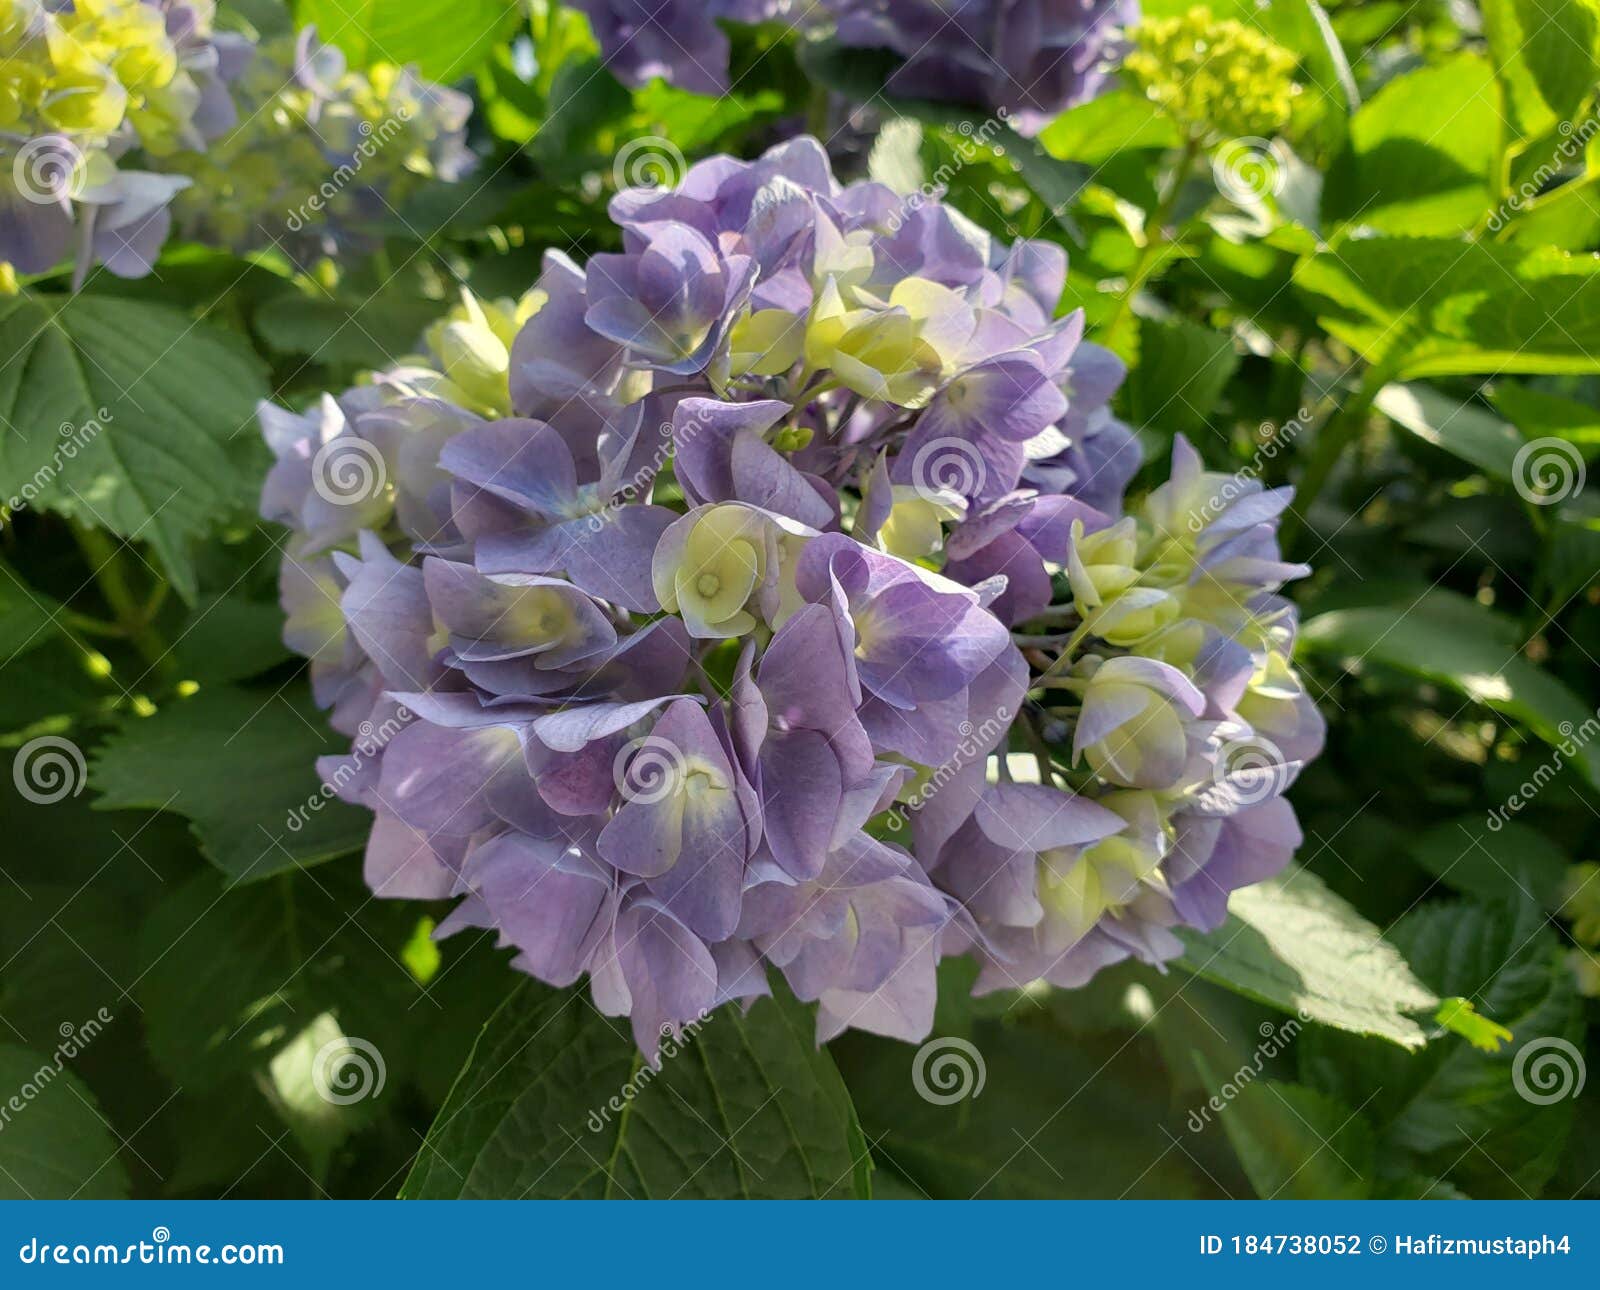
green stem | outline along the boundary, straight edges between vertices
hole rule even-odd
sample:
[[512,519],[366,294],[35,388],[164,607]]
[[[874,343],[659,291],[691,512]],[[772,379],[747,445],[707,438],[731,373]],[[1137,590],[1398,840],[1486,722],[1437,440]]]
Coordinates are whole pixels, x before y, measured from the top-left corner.
[[[114,541],[101,531],[74,521],[71,529],[105,601],[114,613],[123,634],[150,667],[164,674],[173,670],[170,654],[160,636],[152,629],[143,605],[128,580],[120,542]],[[152,598],[151,604],[159,608],[159,600]]]
[[807,104],[807,130],[813,137],[826,141],[829,137],[829,93],[826,87],[819,82],[813,85]]
[[1296,488],[1294,507],[1285,515],[1282,527],[1282,545],[1287,551],[1306,525],[1306,519],[1343,453],[1359,434],[1378,394],[1391,377],[1388,364],[1378,364],[1368,368],[1354,396],[1325,423],[1318,435],[1314,455]]
[[1189,179],[1202,149],[1201,140],[1191,137],[1185,144],[1169,178],[1168,186],[1146,226],[1146,239],[1130,273],[1127,285],[1120,297],[1103,333],[1108,338],[1114,337],[1132,307],[1133,300],[1155,268],[1159,253],[1172,243],[1164,231],[1174,215],[1183,190]]
[[1041,784],[1048,787],[1057,784],[1053,765],[1048,746],[1030,715],[1024,713],[1019,723],[1032,750],[1041,775]]

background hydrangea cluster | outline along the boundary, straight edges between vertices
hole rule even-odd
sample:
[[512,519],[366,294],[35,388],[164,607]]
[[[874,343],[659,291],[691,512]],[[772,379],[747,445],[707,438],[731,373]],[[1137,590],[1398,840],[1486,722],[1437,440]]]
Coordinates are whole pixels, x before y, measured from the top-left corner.
[[0,260],[22,274],[46,273],[71,256],[79,282],[95,262],[122,278],[148,274],[178,215],[184,234],[215,245],[244,250],[271,244],[316,252],[369,247],[362,227],[390,213],[426,182],[458,179],[470,166],[464,139],[470,99],[381,61],[361,72],[349,70],[341,53],[318,42],[314,29],[258,47],[244,34],[216,31],[213,0],[75,0],[59,7],[35,0],[5,0],[0,6]]
[[602,1011],[630,1015],[641,1048],[721,1003],[766,992],[769,962],[818,1010],[820,1040],[851,1026],[912,1040],[930,1029],[940,957],[971,952],[982,962],[981,991],[1046,979],[1073,986],[1128,956],[1158,965],[1181,951],[1172,926],[1215,927],[1234,888],[1281,870],[1300,837],[1282,791],[1321,744],[1322,725],[1288,663],[1295,617],[1276,589],[1305,570],[1280,560],[1273,529],[1289,494],[1207,472],[1180,440],[1172,479],[1124,516],[1121,495],[1140,458],[1131,434],[1105,407],[1124,374],[1118,359],[1082,339],[1082,313],[1054,319],[1067,259],[1050,243],[1000,243],[938,201],[910,206],[882,184],[838,184],[817,141],[801,137],[748,163],[717,156],[691,168],[676,188],[624,190],[610,205],[625,249],[578,264],[553,252],[531,297],[484,306],[471,297],[429,337],[429,354],[298,416],[267,405],[261,415],[276,458],[261,509],[295,531],[281,574],[290,643],[311,659],[315,691],[356,747],[322,767],[326,781],[376,814],[365,874],[379,896],[462,899],[441,931],[490,926],[519,951],[516,966],[556,986],[587,976]]
[[1002,113],[1022,134],[1034,134],[1066,108],[1094,99],[1115,72],[1127,28],[1138,20],[1138,0],[711,0],[581,0],[609,66],[627,85],[642,85],[657,77],[701,94],[729,92],[729,42],[717,20],[745,23],[775,22],[833,36],[842,47],[886,50],[899,58],[885,88],[907,98],[980,105]]
[[373,228],[392,218],[426,183],[458,181],[472,168],[474,158],[465,146],[465,126],[472,107],[468,95],[423,80],[412,71],[381,60],[362,70],[351,69],[339,49],[321,42],[314,27],[303,28],[295,38],[281,38],[262,45],[235,90],[241,121],[206,152],[183,159],[195,182],[178,200],[180,224],[186,236],[239,250],[278,244],[298,258],[313,254],[360,253],[377,245]]
[[5,0],[0,6],[0,258],[22,273],[45,272],[75,252],[81,273],[98,261],[120,277],[146,275],[171,227],[169,202],[190,181],[174,171],[170,161],[177,153],[202,150],[238,118],[228,87],[252,57],[250,44],[240,36],[214,32],[212,0],[76,0],[60,7],[37,0]]

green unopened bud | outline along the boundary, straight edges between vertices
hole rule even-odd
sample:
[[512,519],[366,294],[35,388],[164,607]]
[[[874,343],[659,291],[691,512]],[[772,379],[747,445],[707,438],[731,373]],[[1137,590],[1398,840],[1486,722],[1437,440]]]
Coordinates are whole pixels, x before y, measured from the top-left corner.
[[809,445],[814,437],[814,430],[808,426],[792,425],[781,429],[772,439],[772,445],[775,450],[782,452],[791,452],[798,451]]

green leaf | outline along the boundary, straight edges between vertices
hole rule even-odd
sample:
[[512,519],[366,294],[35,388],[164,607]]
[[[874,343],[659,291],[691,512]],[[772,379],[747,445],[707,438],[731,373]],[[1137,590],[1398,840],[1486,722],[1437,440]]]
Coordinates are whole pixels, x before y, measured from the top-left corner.
[[1374,402],[1379,411],[1426,442],[1480,468],[1500,481],[1514,479],[1514,462],[1525,441],[1516,428],[1484,408],[1459,402],[1422,383],[1394,383],[1381,388]]
[[1349,240],[1300,262],[1294,279],[1326,330],[1396,377],[1512,373],[1586,373],[1600,371],[1600,260],[1590,256],[1570,256],[1550,249],[1439,238],[1378,237]]
[[9,1101],[0,1111],[5,1116],[0,1139],[0,1200],[41,1199],[122,1199],[128,1196],[128,1179],[118,1156],[118,1142],[102,1117],[92,1094],[77,1076],[65,1068],[61,1050],[48,1054],[10,1044],[0,1044],[0,1088],[7,1090]]
[[1162,110],[1143,96],[1126,89],[1115,89],[1064,113],[1037,135],[1038,141],[1050,155],[1061,160],[1098,166],[1121,152],[1132,150],[1161,150],[1179,146],[1181,140],[1177,127]]
[[1489,51],[1504,90],[1509,115],[1522,137],[1536,136],[1573,117],[1585,96],[1593,89],[1600,73],[1596,60],[1597,12],[1590,0],[1483,0],[1481,10]]
[[8,565],[0,563],[0,666],[54,639],[59,632],[54,617],[61,607],[52,598],[26,584]]
[[1496,815],[1473,814],[1440,824],[1422,834],[1412,846],[1412,856],[1420,866],[1457,891],[1486,900],[1526,897],[1550,910],[1560,905],[1560,888],[1566,877],[1567,861],[1563,852],[1535,829],[1515,821],[1504,822]]
[[89,783],[100,793],[97,809],[132,807],[173,811],[188,818],[207,858],[234,882],[255,881],[289,869],[326,860],[361,848],[370,829],[370,814],[333,798],[316,775],[316,756],[348,751],[348,742],[330,730],[301,683],[276,693],[227,688],[203,689],[191,699],[171,702],[149,718],[127,717],[93,756]]
[[1337,1100],[1302,1085],[1271,1080],[1243,1084],[1218,1115],[1255,1190],[1261,1199],[1365,1199],[1371,1194],[1377,1154],[1373,1131],[1358,1113]]
[[423,77],[448,84],[472,73],[519,18],[517,0],[296,0],[298,25],[315,24],[322,39],[341,48],[358,67],[381,61],[400,65],[415,64]]
[[1136,425],[1154,427],[1170,434],[1183,433],[1191,435],[1203,430],[1240,361],[1229,335],[1176,316],[1170,320],[1138,319],[1139,360],[1128,381],[1127,389],[1130,415]]
[[198,682],[203,686],[220,685],[250,678],[294,657],[282,640],[283,612],[276,603],[247,600],[236,596],[203,597],[179,630],[171,651],[184,679]]
[[[1572,1100],[1531,1101],[1518,1086],[1541,1096],[1550,1091],[1529,1080],[1527,1065],[1543,1052],[1561,1053],[1552,1041],[1582,1046],[1583,1011],[1570,970],[1540,908],[1530,902],[1488,906],[1456,901],[1430,904],[1407,915],[1391,933],[1421,977],[1442,994],[1469,998],[1478,1012],[1513,1032],[1514,1040],[1496,1053],[1481,1052],[1464,1038],[1448,1036],[1413,1055],[1323,1032],[1310,1032],[1300,1038],[1302,1077],[1328,1094],[1360,1106],[1378,1131],[1385,1160],[1409,1160],[1422,1172],[1444,1176],[1473,1196],[1519,1196],[1537,1191],[1551,1175],[1559,1159],[1573,1110]],[[1576,1094],[1575,1068],[1568,1062],[1568,1094]]]
[[425,1142],[401,1195],[408,1198],[782,1198],[863,1196],[861,1168],[866,1156],[844,1088],[829,1056],[815,1046],[811,1013],[790,1000],[763,999],[743,1016],[737,1007],[721,1007],[678,1040],[667,1040],[659,1072],[644,1063],[623,1020],[601,1016],[581,988],[557,992],[526,983],[491,1018]]
[[[1469,698],[1526,725],[1536,736],[1559,748],[1572,732],[1592,717],[1592,709],[1567,687],[1520,654],[1514,625],[1483,607],[1459,597],[1432,596],[1411,606],[1343,609],[1321,614],[1304,625],[1298,641],[1299,649],[1352,660],[1355,666],[1368,661],[1396,667],[1438,684],[1449,686]],[[1591,742],[1573,750],[1572,759],[1593,784],[1600,786],[1600,744]]]
[[1507,381],[1495,383],[1489,395],[1494,405],[1529,439],[1551,436],[1563,438],[1585,449],[1600,449],[1600,408],[1533,389],[1522,383]]
[[10,356],[0,378],[0,494],[30,496],[33,504],[150,544],[178,591],[192,601],[197,590],[189,543],[228,519],[253,511],[262,454],[254,419],[256,403],[268,393],[259,363],[225,333],[165,306],[92,295],[63,298],[25,295],[0,300],[0,351]]
[[[1150,1034],[1134,1035],[1135,1026],[1094,1036],[1060,1033],[1039,1010],[1037,1002],[1012,998],[1007,1019],[980,1018],[963,1047],[949,1034],[937,1034],[920,1048],[869,1035],[851,1034],[836,1042],[837,1058],[866,1130],[880,1156],[881,1168],[908,1182],[914,1195],[936,1199],[1037,1199],[1218,1197],[1218,1185],[1190,1153],[1205,1157],[1205,1148],[1171,1149],[1185,1131],[1159,1051]],[[1079,1016],[1078,991],[1056,992],[1062,1015]]]
[[1461,53],[1393,79],[1350,118],[1348,149],[1335,162],[1326,185],[1323,214],[1334,221],[1357,223],[1391,233],[1446,234],[1472,229],[1491,205],[1498,103],[1492,68],[1479,53]]
[[271,298],[254,314],[254,324],[267,344],[280,352],[307,356],[321,363],[343,363],[378,368],[414,352],[424,328],[447,309],[447,303],[396,291],[353,297],[315,297],[298,293]]
[[1374,927],[1307,870],[1301,869],[1234,892],[1227,921],[1213,933],[1182,933],[1186,948],[1178,964],[1193,973],[1263,1003],[1337,1029],[1380,1037],[1404,1048],[1420,1048],[1426,1041],[1425,1031],[1411,1015],[1435,1010],[1441,1001],[1415,977],[1401,954]]

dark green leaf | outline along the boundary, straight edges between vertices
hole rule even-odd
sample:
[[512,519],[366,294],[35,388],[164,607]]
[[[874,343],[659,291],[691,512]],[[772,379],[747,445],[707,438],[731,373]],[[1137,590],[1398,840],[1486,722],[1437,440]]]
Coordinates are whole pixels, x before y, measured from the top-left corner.
[[1447,1036],[1415,1055],[1325,1032],[1310,1032],[1301,1041],[1302,1076],[1325,1092],[1358,1106],[1377,1129],[1387,1158],[1410,1157],[1423,1171],[1439,1173],[1473,1196],[1523,1196],[1537,1191],[1556,1167],[1570,1120],[1581,1065],[1566,1061],[1566,1098],[1551,1098],[1530,1064],[1546,1052],[1564,1058],[1557,1044],[1582,1045],[1583,1013],[1570,970],[1540,908],[1525,900],[1516,905],[1481,906],[1464,902],[1433,903],[1406,916],[1391,934],[1421,976],[1440,993],[1472,999],[1479,1012],[1513,1031],[1514,1039],[1497,1053],[1485,1053],[1456,1036]]
[[61,1050],[45,1053],[9,1044],[0,1044],[0,1087],[9,1090],[0,1140],[0,1199],[125,1199],[128,1187],[126,1173],[118,1157],[118,1143],[99,1112],[93,1096],[74,1073],[65,1068]]
[[[1592,716],[1592,709],[1565,685],[1524,657],[1515,643],[1515,626],[1472,601],[1435,596],[1414,605],[1338,610],[1323,614],[1306,623],[1299,638],[1300,648],[1352,660],[1355,665],[1368,661],[1396,667],[1458,691],[1467,697],[1526,725],[1536,736],[1556,746]],[[1591,742],[1575,750],[1574,761],[1593,784],[1600,785],[1600,745]]]
[[842,1197],[862,1194],[864,1151],[845,1092],[829,1056],[815,1047],[811,1013],[790,1000],[760,1000],[746,1016],[735,1007],[720,1008],[665,1051],[659,1072],[644,1063],[623,1020],[600,1016],[581,989],[554,992],[528,983],[509,998],[489,1022],[435,1124],[401,1193],[407,1198],[497,1198]]
[[349,750],[347,742],[331,731],[300,683],[279,692],[204,688],[191,699],[173,701],[149,718],[128,717],[92,758],[91,786],[99,792],[98,808],[133,807],[174,811],[189,819],[207,857],[233,881],[251,881],[353,851],[362,845],[372,822],[369,814],[335,799],[316,775],[315,757]]

